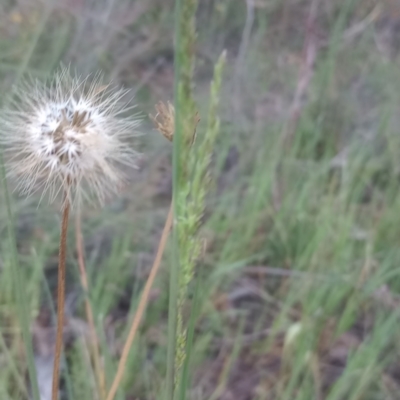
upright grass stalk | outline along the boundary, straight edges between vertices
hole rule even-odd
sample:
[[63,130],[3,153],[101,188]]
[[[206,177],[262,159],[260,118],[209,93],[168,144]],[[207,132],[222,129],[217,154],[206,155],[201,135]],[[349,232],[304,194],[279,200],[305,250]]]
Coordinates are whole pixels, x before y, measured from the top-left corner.
[[0,150],[0,169],[3,192],[7,213],[7,222],[8,236],[10,244],[11,258],[11,268],[13,280],[13,286],[15,291],[17,310],[26,352],[28,371],[32,389],[32,395],[34,400],[40,400],[40,396],[35,365],[32,341],[30,330],[28,301],[26,296],[24,279],[20,270],[17,251],[16,234],[14,227],[14,217],[12,212],[11,205],[6,178],[6,174],[5,169],[2,152]]
[[194,17],[197,6],[197,0],[175,0],[175,54],[174,77],[174,91],[175,127],[173,145],[173,204],[174,214],[173,237],[173,260],[170,271],[170,277],[168,317],[168,340],[166,386],[166,400],[173,400],[175,380],[176,340],[178,308],[178,294],[180,270],[180,259],[179,236],[177,224],[180,214],[179,200],[182,184],[185,180],[185,174],[182,170],[188,157],[188,143],[192,143],[195,132],[195,127],[189,125],[195,114],[195,105],[192,94],[192,82],[194,61],[195,27]]
[[216,109],[225,55],[221,56],[216,66],[214,81],[212,88],[209,120],[209,124],[204,136],[199,144],[195,144],[197,127],[199,119],[193,94],[194,49],[196,37],[195,14],[197,7],[197,0],[176,0],[175,39],[175,121],[173,171],[174,233],[174,258],[170,272],[169,313],[166,390],[167,400],[173,400],[177,394],[185,392],[187,383],[181,381],[188,378],[187,369],[187,355],[188,343],[187,324],[184,317],[184,308],[188,298],[189,288],[195,273],[195,267],[201,253],[202,242],[199,236],[200,222],[204,212],[205,202],[205,197],[209,188],[210,180],[208,171],[213,147],[219,128],[219,122],[216,116]]
[[177,361],[181,356],[177,351],[177,344],[181,348],[185,346],[178,308],[181,273],[180,235],[177,224],[181,214],[182,192],[184,186],[188,179],[188,172],[186,168],[190,147],[194,140],[197,122],[195,120],[196,108],[192,93],[194,60],[195,28],[195,13],[197,6],[197,0],[176,0],[175,5],[175,66],[174,89],[175,123],[173,161],[173,201],[175,218],[173,235],[174,247],[174,257],[170,272],[169,309],[168,316],[168,343],[166,389],[167,400],[173,400],[178,366],[183,360]]
[[[185,398],[188,381],[188,364],[193,335],[188,334],[194,329],[194,319],[189,317],[189,322],[184,320],[184,309],[189,297],[191,282],[195,275],[195,269],[202,252],[203,243],[199,231],[205,208],[205,198],[210,189],[212,180],[209,169],[214,146],[219,130],[219,120],[216,113],[219,102],[219,95],[221,84],[223,67],[225,62],[225,52],[223,52],[215,66],[213,80],[211,85],[207,128],[201,142],[191,149],[192,156],[188,161],[187,168],[190,178],[183,190],[183,196],[186,196],[181,209],[181,217],[178,222],[179,241],[181,260],[181,269],[179,278],[178,297],[177,342],[175,365],[175,375],[176,389],[180,389],[180,399]],[[193,305],[190,313],[194,312]]]
[[[0,178],[2,182],[3,194],[5,199],[7,214],[7,226],[11,255],[13,283],[17,302],[17,309],[27,360],[28,370],[32,391],[32,396],[34,400],[40,400],[40,394],[38,386],[31,334],[30,333],[29,304],[24,289],[25,285],[23,276],[21,274],[17,251],[16,234],[14,226],[14,217],[12,211],[6,176],[6,172],[3,155],[3,149],[0,145]],[[28,48],[24,56],[22,61],[17,69],[13,83],[17,84],[21,79],[28,66],[38,42],[44,30],[52,11],[52,6],[47,6],[44,11]],[[12,100],[13,93],[6,97],[2,106],[7,107]]]
[[59,377],[60,361],[62,352],[63,344],[64,315],[65,301],[66,262],[67,240],[68,224],[70,208],[70,204],[67,193],[66,193],[63,205],[59,251],[58,276],[57,299],[57,324],[56,341],[53,371],[52,390],[52,400],[58,400],[59,382]]

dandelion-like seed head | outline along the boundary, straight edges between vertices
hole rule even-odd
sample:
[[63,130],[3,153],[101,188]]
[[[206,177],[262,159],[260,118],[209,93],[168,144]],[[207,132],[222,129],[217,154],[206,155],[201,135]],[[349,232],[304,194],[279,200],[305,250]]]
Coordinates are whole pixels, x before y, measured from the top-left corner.
[[119,89],[113,89],[108,85],[102,85],[100,76],[95,76],[92,82],[71,76],[68,69],[63,69],[49,83],[26,82],[17,89],[12,107],[3,111],[0,115],[0,141],[5,150],[8,174],[16,179],[20,191],[27,194],[40,190],[49,195],[51,201],[55,199],[59,193],[64,192],[70,201],[79,201],[84,197],[91,200],[93,196],[102,203],[108,196],[118,191],[127,180],[130,167],[135,167],[136,152],[131,148],[129,141],[135,134],[139,121],[136,116],[124,116],[133,108],[122,101],[128,91]]

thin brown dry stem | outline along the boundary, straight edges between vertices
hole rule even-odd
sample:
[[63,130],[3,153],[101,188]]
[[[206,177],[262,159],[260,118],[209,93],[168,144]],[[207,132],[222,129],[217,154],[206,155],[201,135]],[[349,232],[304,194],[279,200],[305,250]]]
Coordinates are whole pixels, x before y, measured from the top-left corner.
[[173,206],[171,204],[159,244],[156,256],[148,278],[145,285],[137,310],[135,315],[126,341],[121,356],[118,367],[117,372],[106,400],[113,400],[115,396],[123,376],[127,361],[129,352],[135,337],[148,301],[150,292],[152,286],[158,271],[171,227],[173,218]]
[[[94,318],[92,308],[88,298],[85,298],[85,310],[86,316],[89,326],[94,367],[97,381],[99,386],[100,396],[101,400],[106,398],[106,384],[104,371],[102,365],[99,349],[99,342],[95,327]],[[88,292],[88,282],[84,258],[84,254],[83,239],[81,227],[81,219],[79,214],[77,214],[75,226],[76,228],[76,245],[78,262],[81,284],[87,295]]]
[[59,251],[58,277],[57,298],[57,330],[53,371],[52,392],[52,400],[58,400],[59,382],[59,376],[60,362],[63,345],[64,312],[65,298],[66,262],[66,252],[67,236],[70,205],[67,193],[66,193],[63,205],[63,210]]

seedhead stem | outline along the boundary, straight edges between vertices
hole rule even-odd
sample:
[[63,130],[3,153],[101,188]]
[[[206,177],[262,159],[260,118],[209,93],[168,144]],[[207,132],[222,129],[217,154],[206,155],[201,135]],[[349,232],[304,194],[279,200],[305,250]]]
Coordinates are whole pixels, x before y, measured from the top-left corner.
[[52,392],[52,400],[58,400],[60,362],[63,345],[64,312],[65,304],[65,292],[66,270],[66,254],[67,236],[70,207],[70,203],[68,197],[68,193],[66,192],[63,204],[63,208],[61,228],[61,232],[59,250],[58,278],[57,297],[57,324],[56,341],[53,371]]

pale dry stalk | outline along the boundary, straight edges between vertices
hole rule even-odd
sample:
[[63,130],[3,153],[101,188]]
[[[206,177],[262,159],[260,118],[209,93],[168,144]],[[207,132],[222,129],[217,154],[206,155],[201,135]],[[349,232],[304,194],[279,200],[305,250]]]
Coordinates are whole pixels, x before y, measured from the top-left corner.
[[[151,289],[160,266],[162,257],[167,241],[170,230],[172,226],[173,216],[173,204],[172,201],[170,207],[160,240],[155,259],[141,296],[140,301],[124,346],[118,366],[117,371],[106,400],[113,400],[121,383],[126,366],[128,356],[147,305]],[[157,130],[166,138],[172,142],[174,133],[174,107],[169,103],[166,105],[161,102],[156,105],[157,116],[150,116],[154,123]]]
[[[89,326],[93,360],[95,372],[99,387],[100,394],[100,398],[104,400],[106,397],[106,383],[99,350],[99,342],[95,326],[93,312],[89,299],[86,296],[85,301],[85,310],[86,316]],[[84,257],[83,237],[82,235],[80,214],[77,214],[75,223],[76,231],[76,245],[78,262],[81,284],[87,295],[89,288]]]
[[123,377],[129,353],[131,348],[148,302],[150,291],[160,266],[162,257],[167,241],[170,229],[171,229],[173,218],[173,206],[171,204],[158,247],[157,253],[148,278],[142,293],[139,304],[124,346],[118,366],[117,372],[106,400],[113,400],[116,394]]
[[52,400],[58,400],[60,362],[62,352],[63,344],[64,313],[65,299],[66,264],[66,250],[67,238],[68,224],[70,208],[70,204],[67,193],[66,193],[63,206],[59,251],[58,277],[57,298],[57,326],[56,339],[54,363],[53,370],[52,393]]

